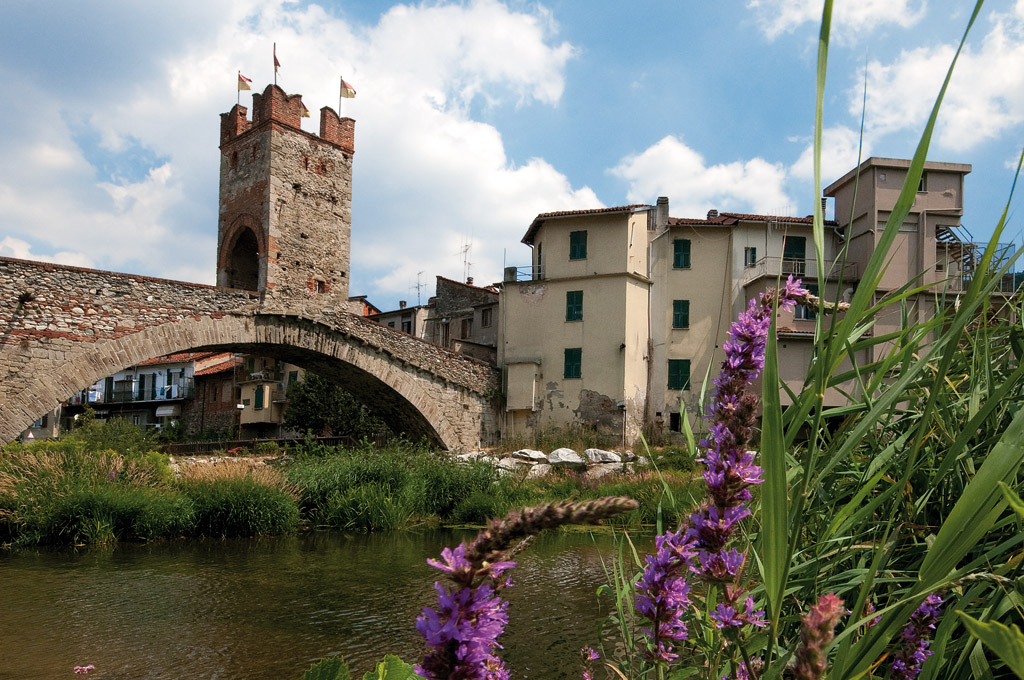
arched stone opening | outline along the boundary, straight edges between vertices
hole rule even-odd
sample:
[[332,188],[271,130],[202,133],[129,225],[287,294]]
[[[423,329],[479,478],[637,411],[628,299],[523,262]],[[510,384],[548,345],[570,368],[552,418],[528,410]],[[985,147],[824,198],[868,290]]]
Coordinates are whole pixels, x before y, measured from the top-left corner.
[[252,229],[247,227],[239,230],[228,254],[226,271],[228,287],[249,290],[259,290],[259,244],[256,236]]

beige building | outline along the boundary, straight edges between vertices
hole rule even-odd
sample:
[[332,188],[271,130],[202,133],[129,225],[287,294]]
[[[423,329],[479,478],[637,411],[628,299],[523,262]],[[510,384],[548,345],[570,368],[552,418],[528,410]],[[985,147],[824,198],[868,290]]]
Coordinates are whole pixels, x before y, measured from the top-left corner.
[[[803,280],[806,287],[831,299],[849,299],[895,204],[910,162],[872,157],[825,190],[825,197],[834,197],[837,220],[825,222],[825,272],[816,271],[811,217],[768,216],[710,211],[704,218],[672,218],[665,197],[656,204],[540,214],[522,240],[533,249],[531,266],[506,268],[501,294],[498,353],[505,385],[506,433],[512,435],[579,424],[591,425],[610,438],[630,444],[643,432],[680,431],[683,416],[697,417],[710,399],[730,325],[751,299],[791,274]],[[880,285],[879,296],[915,280],[931,284],[932,291],[910,300],[914,319],[934,313],[934,293],[945,289],[960,290],[971,272],[977,250],[961,227],[963,184],[970,165],[928,162],[916,202],[898,235],[893,258]],[[795,390],[801,388],[813,347],[815,310],[800,306],[778,318],[781,377]],[[826,405],[841,405],[846,400],[839,390],[826,394]],[[886,332],[900,320],[886,317],[874,332]],[[860,181],[854,206],[854,181],[859,169]]]

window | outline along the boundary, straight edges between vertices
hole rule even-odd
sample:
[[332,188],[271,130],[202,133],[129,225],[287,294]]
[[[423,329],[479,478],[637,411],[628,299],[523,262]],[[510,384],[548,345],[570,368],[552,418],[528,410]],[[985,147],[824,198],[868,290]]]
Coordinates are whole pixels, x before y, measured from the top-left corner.
[[[794,318],[800,320],[814,320],[816,317],[816,310],[812,307],[805,305],[796,305],[794,312]],[[818,286],[814,284],[805,283],[804,286],[811,294],[817,296],[818,294]]]
[[255,362],[254,358],[249,357],[246,361],[246,370],[251,373],[255,370]]
[[922,173],[917,191],[920,192],[927,192],[927,184],[926,180],[927,176],[927,173],[923,172]]
[[388,327],[393,328],[395,328],[395,323],[396,322],[392,321],[387,323]]
[[672,328],[677,329],[685,329],[689,327],[689,300],[673,300],[673,307]]
[[566,296],[566,321],[578,321],[583,319],[583,291],[567,291]]
[[411,314],[403,314],[401,321],[401,331],[412,335],[414,331],[413,319]]
[[576,379],[581,378],[582,358],[582,348],[566,348],[564,352],[564,378],[569,379]]
[[806,237],[800,236],[791,236],[787,235],[784,241],[782,269],[782,274],[792,274],[802,276],[805,272],[806,250]]
[[570,232],[569,259],[571,260],[586,259],[587,255],[587,231],[578,231]]
[[136,396],[137,400],[145,400],[146,376],[144,375],[139,375],[137,385],[138,391]]
[[322,294],[326,292],[326,282],[321,280],[315,280],[314,284],[315,286],[315,293]]
[[678,413],[670,413],[669,416],[670,422],[669,427],[670,431],[677,432],[681,432],[681,414],[677,412]]
[[744,247],[744,263],[745,267],[753,267],[757,262],[757,254],[756,247]]
[[486,328],[491,327],[492,323],[493,313],[493,309],[489,308],[481,310],[481,327]]
[[673,268],[682,269],[688,269],[691,265],[691,241],[688,239],[675,239],[673,242]]
[[298,381],[298,371],[290,371],[288,377],[288,384],[290,385]]
[[668,363],[668,389],[673,390],[690,390],[690,360],[686,359],[670,359]]
[[471,338],[473,333],[473,318],[462,319],[461,327],[462,332],[461,338]]
[[259,385],[255,387],[254,396],[254,409],[259,410],[264,407],[264,393],[265,389],[263,385]]
[[443,322],[441,325],[441,346],[448,347],[450,343],[450,322]]

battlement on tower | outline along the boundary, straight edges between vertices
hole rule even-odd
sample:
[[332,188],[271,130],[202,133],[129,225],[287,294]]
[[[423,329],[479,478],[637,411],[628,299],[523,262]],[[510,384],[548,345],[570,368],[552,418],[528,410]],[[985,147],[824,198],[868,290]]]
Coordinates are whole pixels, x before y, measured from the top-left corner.
[[[247,118],[248,110],[246,106],[236,105],[228,112],[221,114],[221,129],[220,142],[222,147],[252,130],[276,123],[284,125],[301,132],[301,118],[305,108],[300,94],[289,95],[279,86],[271,84],[261,93],[253,93],[253,116],[251,121]],[[339,148],[348,155],[354,154],[354,119],[340,116],[330,107],[324,106],[320,111],[320,139]]]

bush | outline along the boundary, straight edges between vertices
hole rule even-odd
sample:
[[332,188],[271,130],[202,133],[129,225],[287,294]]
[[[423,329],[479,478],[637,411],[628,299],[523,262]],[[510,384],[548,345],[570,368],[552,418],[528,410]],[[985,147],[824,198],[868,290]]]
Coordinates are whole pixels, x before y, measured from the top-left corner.
[[252,467],[243,462],[239,464],[224,463],[194,468],[187,471],[180,484],[183,492],[191,499],[194,509],[193,534],[205,536],[230,537],[275,535],[293,531],[298,524],[300,514],[294,487],[275,469],[264,466]]
[[331,494],[317,515],[318,526],[335,529],[364,532],[375,531],[387,531],[401,528],[406,525],[412,516],[412,512],[399,496],[394,494],[384,487],[376,484],[366,484]]

